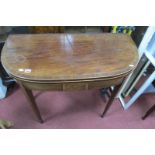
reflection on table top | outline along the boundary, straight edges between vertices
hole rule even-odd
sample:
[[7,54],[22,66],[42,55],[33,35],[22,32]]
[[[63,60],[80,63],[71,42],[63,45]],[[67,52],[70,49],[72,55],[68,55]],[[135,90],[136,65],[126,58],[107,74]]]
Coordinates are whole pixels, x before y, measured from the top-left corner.
[[15,77],[23,79],[34,80],[72,80],[83,79],[115,77],[119,75],[124,74],[128,72],[134,68],[137,63],[138,59],[138,54],[137,49],[134,43],[130,37],[124,34],[117,34],[104,33],[100,34],[34,34],[14,35],[10,35],[7,40],[3,49],[2,54],[2,61],[3,65],[9,74]]

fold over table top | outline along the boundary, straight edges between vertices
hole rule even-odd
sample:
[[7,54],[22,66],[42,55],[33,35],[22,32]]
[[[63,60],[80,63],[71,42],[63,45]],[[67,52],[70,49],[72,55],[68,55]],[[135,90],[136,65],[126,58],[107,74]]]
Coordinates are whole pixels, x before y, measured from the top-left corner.
[[2,53],[2,63],[7,72],[13,77],[18,78],[25,80],[36,81],[54,81],[81,80],[105,78],[111,78],[119,76],[125,74],[129,72],[134,68],[137,63],[138,59],[138,54],[137,49],[134,43],[130,37],[124,34],[116,34],[105,33],[101,34],[33,34],[11,35],[8,38],[3,48]]

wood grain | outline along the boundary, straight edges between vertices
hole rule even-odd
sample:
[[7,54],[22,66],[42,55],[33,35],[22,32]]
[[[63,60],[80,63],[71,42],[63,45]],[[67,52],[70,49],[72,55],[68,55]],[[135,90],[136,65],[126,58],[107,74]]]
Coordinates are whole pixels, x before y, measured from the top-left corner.
[[134,43],[130,37],[124,34],[113,34],[107,33],[105,34],[48,34],[10,35],[7,40],[3,48],[2,53],[2,63],[8,74],[17,80],[30,103],[37,117],[40,122],[44,122],[43,121],[36,103],[32,94],[31,90],[80,90],[95,89],[106,88],[112,86],[117,86],[102,115],[103,117],[111,105],[116,95],[118,90],[118,86],[120,87],[122,82],[127,75],[134,69],[138,61],[138,54],[137,49]]
[[58,81],[77,80],[94,79],[111,77],[115,77],[119,75],[128,73],[134,68],[137,62],[138,57],[137,53],[137,49],[131,38],[129,36],[122,34],[114,34],[106,33],[104,34],[48,34],[10,35],[7,40],[3,49],[2,54],[2,62],[4,67],[10,75],[16,78],[19,78],[23,80],[42,81]]

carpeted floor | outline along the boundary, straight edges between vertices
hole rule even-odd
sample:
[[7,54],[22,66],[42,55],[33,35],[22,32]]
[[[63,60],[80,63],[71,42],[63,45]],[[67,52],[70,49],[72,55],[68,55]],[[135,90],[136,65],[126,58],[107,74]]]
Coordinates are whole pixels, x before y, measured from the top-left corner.
[[44,128],[55,129],[78,129],[80,128],[85,129],[94,128],[92,129],[119,128],[124,128],[122,129],[131,128],[155,128],[155,112],[150,115],[145,121],[141,120],[141,117],[151,105],[155,104],[155,94],[148,94],[142,95],[132,107],[125,111],[121,106],[121,105],[117,99],[115,101],[105,117],[101,118],[100,116],[106,104],[100,94],[98,90],[90,91],[68,92],[34,92],[37,103],[39,107],[45,123],[41,124],[37,121],[25,97],[19,88],[15,87],[10,95],[5,99],[0,101],[0,119],[5,119],[13,121],[15,125],[13,128],[20,129],[25,129],[29,128],[33,129],[40,129]]

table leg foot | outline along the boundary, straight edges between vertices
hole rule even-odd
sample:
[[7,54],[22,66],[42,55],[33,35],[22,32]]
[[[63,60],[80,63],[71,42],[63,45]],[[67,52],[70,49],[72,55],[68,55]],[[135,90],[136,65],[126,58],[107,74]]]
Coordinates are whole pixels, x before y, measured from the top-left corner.
[[41,124],[42,123],[44,122],[42,118],[40,113],[39,108],[38,108],[33,95],[31,90],[25,87],[21,84],[20,85],[20,86],[25,95],[31,106],[33,111]]
[[103,118],[106,113],[110,107],[112,105],[113,101],[115,98],[121,86],[121,84],[120,84],[116,86],[115,87],[112,93],[111,92],[111,96],[103,112],[101,116]]

